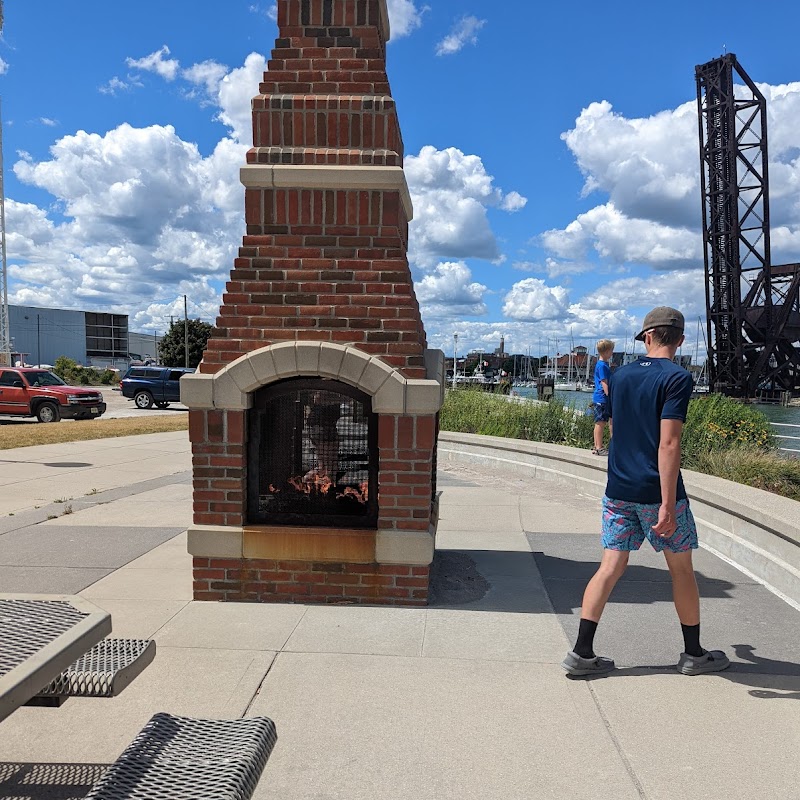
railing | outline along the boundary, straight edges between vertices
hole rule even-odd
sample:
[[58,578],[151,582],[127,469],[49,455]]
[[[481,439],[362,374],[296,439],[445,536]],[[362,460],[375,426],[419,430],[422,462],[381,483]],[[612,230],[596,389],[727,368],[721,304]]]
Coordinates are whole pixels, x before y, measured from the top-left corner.
[[787,445],[793,446],[780,446],[778,449],[784,452],[796,454],[800,454],[800,435],[790,435],[790,433],[800,434],[800,424],[780,423],[771,422],[770,424],[775,428],[788,428],[794,430],[785,434],[781,433],[773,433],[774,438],[778,440],[780,445],[785,441]]

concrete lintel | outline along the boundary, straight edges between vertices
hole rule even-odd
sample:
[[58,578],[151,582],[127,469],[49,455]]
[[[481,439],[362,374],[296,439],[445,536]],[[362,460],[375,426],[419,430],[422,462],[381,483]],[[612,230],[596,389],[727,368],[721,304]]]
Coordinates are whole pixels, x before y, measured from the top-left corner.
[[444,352],[439,349],[426,349],[424,355],[426,368],[427,372],[426,375],[429,380],[436,380],[440,385],[440,392],[441,398],[440,405],[443,405],[445,397],[446,381],[445,356]]
[[399,191],[406,215],[409,221],[413,218],[413,206],[403,167],[389,166],[342,165],[319,166],[315,165],[247,165],[240,169],[240,179],[245,188],[268,188],[272,189],[287,188],[381,191]]
[[396,372],[387,379],[375,394],[372,399],[372,409],[375,413],[386,414],[401,415],[405,413],[406,381],[399,373]]
[[278,378],[291,377],[297,375],[297,366],[296,341],[289,341],[276,344],[270,346],[275,367],[275,373]]
[[193,556],[209,558],[243,558],[243,527],[234,527],[199,525],[192,525],[188,530],[188,552]]
[[442,384],[436,380],[408,379],[406,385],[405,414],[436,414],[440,409],[443,401]]
[[241,390],[229,372],[224,372],[215,377],[214,385],[214,408],[224,410],[245,410],[251,407],[252,403],[252,395]]
[[321,377],[334,378],[338,378],[344,357],[347,351],[346,347],[337,343],[326,343],[322,344],[320,349],[319,366],[319,374]]
[[275,379],[276,371],[271,349],[267,347],[252,352],[248,354],[248,359],[250,363],[258,382],[259,387],[271,382]]
[[256,375],[251,361],[248,354],[241,357],[230,364],[226,371],[229,374],[236,385],[242,392],[250,392],[259,386],[260,382]]
[[295,346],[297,370],[300,375],[317,375],[319,372],[321,342],[303,342],[301,347]]
[[376,542],[376,562],[380,564],[399,564],[415,566],[429,566],[433,560],[435,549],[435,529],[432,525],[428,531],[404,531],[389,529],[377,531]]
[[196,410],[210,410],[214,408],[213,394],[214,390],[214,376],[209,374],[194,373],[185,375],[180,381],[180,402],[188,408]]

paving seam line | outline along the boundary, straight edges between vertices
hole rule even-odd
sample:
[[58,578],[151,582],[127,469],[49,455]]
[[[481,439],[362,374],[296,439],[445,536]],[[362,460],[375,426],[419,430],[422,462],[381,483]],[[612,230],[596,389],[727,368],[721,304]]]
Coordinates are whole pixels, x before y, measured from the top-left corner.
[[[246,706],[240,718],[244,720],[258,697],[266,680],[277,660],[279,655],[284,651],[275,652],[275,653],[268,666],[252,697]],[[254,662],[258,656],[253,656],[253,660]]]
[[624,751],[619,740],[614,732],[611,724],[602,707],[598,697],[590,681],[586,681],[587,687],[604,725],[612,742],[622,761],[625,769],[631,780],[641,800],[648,800],[648,797],[638,777],[635,772],[631,763]]
[[47,521],[54,516],[62,517],[66,505],[80,505],[75,511],[81,511],[127,498],[165,486],[188,482],[191,480],[192,470],[182,470],[182,471],[144,480],[139,482],[108,489],[93,495],[86,495],[60,503],[53,502],[35,509],[28,509],[14,513],[19,515],[19,523],[13,527],[0,531],[0,537]]

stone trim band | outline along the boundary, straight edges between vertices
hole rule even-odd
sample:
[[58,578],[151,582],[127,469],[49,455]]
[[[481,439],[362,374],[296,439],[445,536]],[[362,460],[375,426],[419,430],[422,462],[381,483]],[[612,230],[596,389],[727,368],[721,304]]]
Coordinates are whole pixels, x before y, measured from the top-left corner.
[[384,191],[398,191],[408,220],[413,220],[413,206],[404,171],[401,166],[378,166],[344,165],[325,166],[313,165],[272,165],[252,164],[240,168],[240,181],[246,188],[275,189],[297,188],[308,189]]

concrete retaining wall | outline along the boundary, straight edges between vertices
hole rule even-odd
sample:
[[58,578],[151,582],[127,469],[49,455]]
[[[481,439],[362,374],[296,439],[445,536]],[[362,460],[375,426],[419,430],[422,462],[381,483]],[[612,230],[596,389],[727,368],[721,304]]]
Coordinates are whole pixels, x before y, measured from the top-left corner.
[[[698,527],[702,544],[710,550],[726,558],[796,604],[800,605],[800,503],[771,493],[696,472],[684,471],[684,480]],[[515,475],[558,482],[590,496],[602,497],[606,482],[606,459],[595,456],[588,451],[557,445],[442,431],[439,438],[439,464],[475,464]]]

